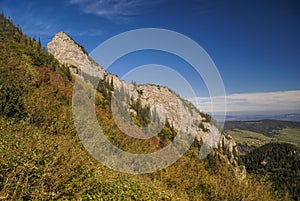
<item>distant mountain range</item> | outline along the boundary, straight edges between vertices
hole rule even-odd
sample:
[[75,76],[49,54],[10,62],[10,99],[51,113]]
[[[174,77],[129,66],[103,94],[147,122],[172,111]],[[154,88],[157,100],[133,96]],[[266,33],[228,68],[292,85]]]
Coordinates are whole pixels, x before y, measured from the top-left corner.
[[[226,121],[252,121],[268,119],[276,120],[291,121],[300,121],[300,113],[287,113],[283,114],[230,114],[226,115]],[[222,121],[221,116],[217,115],[213,115],[213,117],[218,121]]]

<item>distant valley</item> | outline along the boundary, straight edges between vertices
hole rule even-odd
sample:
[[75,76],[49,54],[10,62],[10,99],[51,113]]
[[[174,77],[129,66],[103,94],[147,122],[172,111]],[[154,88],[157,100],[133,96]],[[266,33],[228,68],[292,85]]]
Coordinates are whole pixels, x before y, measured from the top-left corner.
[[247,153],[258,147],[270,142],[284,142],[296,145],[296,146],[300,146],[300,122],[293,121],[289,121],[275,120],[265,119],[267,120],[249,121],[227,121],[224,125],[224,133],[231,135],[235,139],[238,144],[239,149],[242,155],[243,154]]

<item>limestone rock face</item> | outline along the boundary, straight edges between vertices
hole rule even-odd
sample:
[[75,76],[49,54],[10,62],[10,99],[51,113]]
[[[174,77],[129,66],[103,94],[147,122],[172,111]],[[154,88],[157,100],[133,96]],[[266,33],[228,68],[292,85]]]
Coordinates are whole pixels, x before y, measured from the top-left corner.
[[141,85],[136,88],[139,94],[135,94],[135,97],[133,99],[139,98],[143,105],[148,105],[154,107],[159,115],[160,116],[165,116],[169,123],[174,126],[174,128],[183,132],[190,134],[194,134],[198,133],[198,125],[200,122],[200,118],[199,113],[193,110],[189,110],[184,104],[183,100],[178,97],[175,93],[171,92],[168,88],[154,85],[147,84],[145,85]]
[[[151,84],[139,85],[132,83],[127,83],[119,79],[118,76],[112,74],[108,74],[105,70],[89,57],[82,47],[75,42],[64,32],[60,32],[54,36],[53,40],[47,44],[49,52],[61,63],[69,67],[75,75],[80,76],[80,73],[75,71],[79,71],[96,78],[113,84],[114,89],[113,96],[117,91],[123,91],[127,96],[127,103],[121,103],[125,106],[134,102],[140,101],[143,107],[149,106],[151,113],[155,111],[155,114],[161,119],[167,120],[176,130],[194,136],[198,141],[200,143],[206,148],[200,151],[199,158],[205,158],[207,154],[215,148],[218,150],[218,154],[220,154],[233,166],[240,178],[245,177],[245,168],[238,165],[237,159],[237,147],[235,141],[229,136],[225,136],[221,134],[217,127],[206,119],[206,118],[196,107],[186,100],[182,99],[175,93],[166,87]],[[128,111],[131,112],[136,113],[136,111]]]
[[227,157],[226,159],[229,164],[233,165],[233,169],[238,177],[238,178],[242,179],[246,177],[246,171],[245,166],[239,165],[238,162],[238,150],[237,145],[232,136],[228,135],[221,135],[221,136],[218,149],[224,153]]
[[[51,53],[61,64],[66,65],[72,67],[69,69],[73,71],[79,70],[93,76],[96,76],[103,79],[105,74],[106,74],[105,70],[90,58],[84,50],[82,46],[78,45],[72,38],[65,33],[63,32],[58,32],[54,37],[51,42],[49,42],[47,46],[49,53]],[[79,69],[74,69],[74,68],[78,68]]]
[[[135,102],[140,101],[143,107],[149,106],[151,111],[155,111],[155,114],[162,120],[166,120],[177,130],[197,137],[197,139],[202,139],[206,134],[200,127],[200,123],[202,122],[203,118],[198,110],[190,103],[182,99],[172,91],[166,87],[154,85],[153,84],[137,85],[119,80],[117,76],[108,74],[106,78],[109,83],[113,82],[114,88],[116,90],[124,90],[128,95],[128,100],[131,100],[126,104],[131,104]],[[219,138],[220,132],[209,145],[215,147],[217,146]],[[213,130],[213,126],[207,123],[203,123],[204,127],[209,130]]]

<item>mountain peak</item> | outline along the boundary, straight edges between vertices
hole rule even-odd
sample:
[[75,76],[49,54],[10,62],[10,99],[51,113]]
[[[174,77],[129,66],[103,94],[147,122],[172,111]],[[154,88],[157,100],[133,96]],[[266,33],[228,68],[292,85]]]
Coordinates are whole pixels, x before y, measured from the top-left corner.
[[56,33],[54,37],[62,37],[72,39],[66,32],[58,32],[57,35]]
[[63,32],[58,32],[53,38],[47,45],[48,50],[58,61],[64,65],[69,66],[73,72],[80,70],[90,75],[98,77],[102,79],[106,73],[105,70],[90,58],[84,48],[73,40],[67,33]]

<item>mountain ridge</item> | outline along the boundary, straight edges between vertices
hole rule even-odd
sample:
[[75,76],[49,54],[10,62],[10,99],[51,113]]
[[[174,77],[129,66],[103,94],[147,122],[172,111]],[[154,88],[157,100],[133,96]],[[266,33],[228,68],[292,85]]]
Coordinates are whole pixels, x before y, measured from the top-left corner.
[[[268,119],[273,120],[292,121],[300,121],[300,113],[294,112],[295,113],[289,112],[291,113],[285,113],[283,112],[279,114],[259,114],[255,115],[247,114],[227,114],[226,119],[226,121],[255,121]],[[218,115],[214,115],[217,119],[219,118]],[[222,119],[220,116],[220,120]]]
[[[119,79],[117,75],[108,74],[100,65],[93,61],[71,37],[64,32],[60,32],[54,36],[47,46],[50,53],[63,64],[79,70],[79,72],[72,70],[73,74],[82,79],[82,73],[87,74],[100,80],[104,80],[109,83],[112,83],[114,89],[112,93],[117,90],[122,91],[126,94],[128,94],[129,105],[140,101],[143,108],[144,107],[149,106],[151,111],[156,113],[161,119],[164,118],[178,131],[185,132],[189,135],[195,135],[198,142],[203,145],[200,151],[200,158],[205,158],[208,153],[214,149],[219,149],[221,148],[229,150],[229,163],[232,163],[236,172],[241,178],[245,178],[245,171],[243,166],[239,167],[236,156],[234,156],[233,151],[237,152],[236,144],[231,137],[227,137],[223,136],[204,114],[199,111],[190,102],[185,101],[172,91],[166,87],[148,84],[142,85],[137,85],[133,83],[127,83]],[[131,109],[132,113],[136,114],[138,112]],[[126,104],[123,100],[122,105]]]

